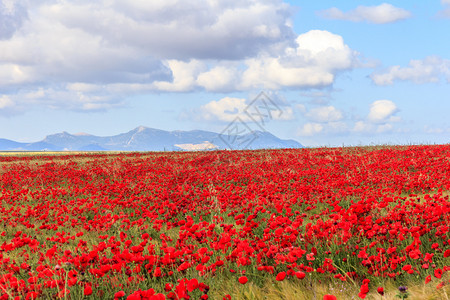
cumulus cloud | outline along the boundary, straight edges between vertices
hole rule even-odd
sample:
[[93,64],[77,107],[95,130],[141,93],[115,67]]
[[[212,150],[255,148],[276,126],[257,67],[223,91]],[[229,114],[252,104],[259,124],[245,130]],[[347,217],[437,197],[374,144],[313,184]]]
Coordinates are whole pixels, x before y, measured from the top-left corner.
[[214,92],[226,92],[233,91],[239,82],[236,73],[237,73],[236,69],[232,67],[222,66],[216,66],[209,70],[198,75],[196,82],[197,85],[204,88],[206,90]]
[[247,115],[243,113],[246,106],[246,100],[243,98],[236,98],[226,97],[216,101],[212,101],[200,107],[198,118],[209,121],[220,121],[229,122],[233,121],[236,117],[240,116],[243,121],[249,121],[251,120]]
[[297,135],[302,136],[313,136],[322,132],[324,128],[324,127],[322,124],[318,123],[306,123],[298,130]]
[[353,129],[353,131],[358,132],[368,132],[373,130],[374,129],[374,125],[363,121],[357,121],[354,126]]
[[389,100],[377,100],[372,102],[370,106],[370,110],[365,120],[361,120],[356,122],[353,128],[353,132],[366,133],[380,133],[392,131],[394,127],[393,125],[395,122],[399,122],[401,118],[395,115],[400,111],[396,105],[393,101]]
[[64,1],[50,0],[31,1],[23,0],[0,0],[0,95],[7,95],[25,105],[30,99],[18,96],[24,93],[34,93],[33,103],[46,105],[50,107],[75,109],[88,110],[106,109],[118,105],[118,98],[125,98],[131,94],[151,92],[188,92],[198,90],[213,92],[225,92],[288,88],[297,89],[318,88],[332,86],[338,73],[358,67],[358,54],[346,45],[342,37],[327,31],[313,30],[297,36],[293,31],[290,18],[292,13],[288,4],[278,0],[259,0],[225,1],[202,0],[197,2],[176,0],[159,1],[91,0]]
[[7,96],[5,95],[0,97],[0,110],[7,109],[5,108],[12,107],[14,105],[13,101]]
[[5,39],[9,39],[14,35],[17,30],[21,28],[24,22],[28,17],[28,13],[26,9],[20,0],[0,0],[0,40]]
[[[11,96],[17,104],[23,111],[27,106],[38,105],[43,105],[52,109],[68,109],[81,112],[88,111],[103,111],[117,107],[121,107],[124,105],[123,100],[120,96],[107,93],[97,86],[77,83],[78,84],[72,84],[65,87],[56,87],[40,88],[33,90],[28,90],[21,91],[17,94]],[[64,101],[59,100],[64,99]]]
[[[275,56],[265,52],[256,57],[243,60],[240,64],[224,64],[213,67],[197,74],[197,78],[191,78],[190,85],[186,85],[184,90],[202,88],[208,91],[242,91],[260,89],[276,90],[282,88],[291,88],[300,89],[313,87],[318,88],[329,86],[333,84],[338,73],[348,70],[358,66],[358,53],[349,48],[344,42],[342,37],[327,31],[317,30],[312,30],[298,36],[295,41],[295,47],[288,47],[281,53]],[[161,89],[160,82],[156,88]]]
[[336,134],[343,133],[348,131],[348,127],[344,119],[344,115],[342,111],[335,107],[330,105],[326,106],[320,106],[309,109],[303,104],[298,104],[296,108],[306,119],[308,122],[303,125],[299,129],[297,134],[301,136],[312,136],[318,134]]
[[130,5],[130,1],[117,1],[117,11],[129,11],[141,21],[147,34],[151,33],[149,38],[142,39],[141,35],[135,35],[130,42],[143,43],[145,47],[154,48],[152,53],[161,53],[161,57],[165,58],[169,55],[174,58],[183,59],[193,58],[202,59],[210,58],[215,59],[240,59],[252,56],[258,53],[263,49],[274,47],[279,43],[285,44],[289,37],[294,37],[292,29],[288,22],[291,12],[288,5],[278,1],[254,1],[246,0],[237,2],[211,1],[169,1],[156,4],[152,2],[141,2],[140,6]]
[[377,6],[360,6],[348,12],[344,12],[339,9],[335,7],[319,12],[319,15],[327,19],[344,20],[355,22],[362,22],[364,21],[369,23],[382,24],[391,23],[406,19],[411,17],[411,13],[405,9],[399,8],[387,3],[384,3]]
[[[6,87],[15,85],[28,83],[32,82],[35,77],[35,70],[27,66],[23,66],[16,64],[4,63],[6,64],[0,64],[0,89],[2,85]],[[1,40],[0,42],[0,49],[1,47]]]
[[74,28],[99,36],[116,45],[129,45],[147,50],[158,58],[183,60],[192,58],[201,59],[213,58],[230,59],[240,59],[257,54],[261,50],[286,41],[286,37],[293,35],[292,29],[287,21],[291,14],[289,6],[279,1],[212,1],[208,0],[192,1],[173,0],[167,1],[136,1],[116,0],[112,1],[102,0],[93,1],[87,0],[80,0],[72,3],[68,2],[56,3],[46,9],[46,15],[70,28]]
[[334,83],[335,77],[338,72],[344,71],[356,66],[358,53],[349,48],[344,42],[342,37],[327,31],[317,30],[312,30],[308,32],[300,35],[296,39],[297,46],[294,48],[288,48],[282,56],[276,57],[262,57],[246,60],[247,68],[242,76],[242,88],[263,88],[276,89],[282,87],[301,88],[330,86]]
[[323,106],[321,107],[313,108],[305,114],[306,117],[316,122],[322,123],[335,122],[339,121],[343,119],[343,115],[341,111],[333,106]]
[[[68,28],[58,23],[52,24],[43,19],[25,23],[23,30],[31,34],[23,34],[8,40],[0,41],[0,48],[6,49],[0,53],[0,60],[9,63],[0,63],[0,67],[8,67],[18,69],[30,83],[40,82],[45,83],[82,81],[96,83],[134,82],[151,82],[158,79],[169,79],[172,72],[160,61],[131,46],[117,46],[106,43],[101,36],[94,36],[87,32]],[[25,82],[15,80],[11,74],[11,79],[7,81],[11,84]],[[6,84],[1,81],[0,88]],[[9,73],[1,72],[4,77]]]
[[446,78],[446,82],[450,82],[450,60],[441,58],[437,56],[429,56],[422,60],[411,60],[406,68],[397,65],[389,67],[388,69],[382,72],[375,72],[369,76],[376,85],[392,85],[397,80],[410,81],[419,84],[434,82],[439,82],[442,78]]
[[[12,96],[19,86],[23,89],[57,89],[75,99],[80,92],[65,88],[74,84],[96,85],[96,89],[107,93],[118,92],[126,95],[133,92],[156,91],[186,91],[199,87],[214,91],[231,89],[232,83],[225,81],[231,77],[230,71],[214,66],[214,61],[225,60],[241,61],[256,56],[261,52],[274,54],[294,43],[295,35],[290,24],[291,8],[280,0],[266,0],[222,1],[202,0],[197,2],[176,0],[164,1],[87,0],[68,1],[46,0],[37,1],[17,0],[0,0],[0,84],[0,94]],[[213,65],[209,70],[201,67],[206,59],[211,60]],[[90,93],[89,98],[96,99],[96,95]],[[210,78],[223,79],[214,82]],[[111,94],[104,97],[114,98]],[[85,96],[91,92],[84,91]]]
[[370,111],[367,118],[370,122],[375,123],[384,123],[390,121],[394,114],[399,111],[395,103],[389,100],[377,100],[372,103],[370,107]]
[[[255,103],[244,98],[225,97],[216,101],[214,100],[209,102],[198,109],[192,110],[189,114],[185,113],[183,115],[184,118],[200,121],[212,121],[231,122],[238,117],[244,122],[254,122],[254,119],[249,111],[249,107],[252,105],[259,105],[262,103]],[[279,107],[282,113],[272,113],[270,116],[270,120],[275,121],[283,121],[292,120],[294,117],[294,113],[292,108],[288,106]],[[260,107],[260,112],[266,115],[267,111]]]
[[175,91],[179,92],[191,90],[195,84],[197,76],[202,73],[201,72],[206,70],[205,64],[197,60],[193,60],[186,62],[175,60],[171,60],[167,62],[168,66],[172,72],[173,76],[173,81],[158,81],[153,84],[156,90],[165,91]]
[[21,112],[21,108],[17,106],[14,100],[10,97],[6,95],[0,95],[0,116],[8,117],[18,113]]
[[366,134],[375,134],[393,131],[395,123],[401,121],[401,118],[396,114],[400,111],[395,103],[390,100],[376,100],[370,104],[369,111],[366,117],[353,120],[346,118],[344,112],[333,106],[320,106],[309,109],[304,104],[297,104],[296,109],[306,118],[306,122],[297,131],[297,135],[307,137],[317,135],[330,135],[355,133]]

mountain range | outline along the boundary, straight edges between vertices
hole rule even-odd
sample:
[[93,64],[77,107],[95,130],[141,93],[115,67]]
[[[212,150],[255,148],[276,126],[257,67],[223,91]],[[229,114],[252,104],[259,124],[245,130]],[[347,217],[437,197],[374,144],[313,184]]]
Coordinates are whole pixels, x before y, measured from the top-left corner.
[[256,131],[241,135],[227,134],[220,134],[212,132],[199,130],[185,131],[167,131],[140,126],[128,132],[112,136],[101,137],[83,133],[81,134],[72,134],[65,132],[49,135],[41,141],[30,143],[18,142],[6,139],[0,139],[0,151],[185,151],[230,149],[234,150],[251,149],[301,148],[304,146],[294,140],[284,140],[280,139],[268,132]]

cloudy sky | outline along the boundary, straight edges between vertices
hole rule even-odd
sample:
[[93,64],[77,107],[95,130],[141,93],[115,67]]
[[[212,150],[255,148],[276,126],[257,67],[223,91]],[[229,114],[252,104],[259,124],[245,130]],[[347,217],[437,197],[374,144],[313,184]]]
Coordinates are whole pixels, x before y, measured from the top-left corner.
[[324,146],[429,143],[448,143],[450,135],[450,0],[410,1],[353,1],[209,0],[0,0],[0,137],[21,141],[35,141],[43,139],[47,134],[65,131],[72,133],[85,132],[97,135],[112,135],[128,131],[140,125],[167,130],[185,130],[200,129],[220,132],[238,116],[252,129],[259,129],[245,114],[246,108],[262,90],[282,112],[264,124],[264,129],[280,137],[294,139],[307,146]]

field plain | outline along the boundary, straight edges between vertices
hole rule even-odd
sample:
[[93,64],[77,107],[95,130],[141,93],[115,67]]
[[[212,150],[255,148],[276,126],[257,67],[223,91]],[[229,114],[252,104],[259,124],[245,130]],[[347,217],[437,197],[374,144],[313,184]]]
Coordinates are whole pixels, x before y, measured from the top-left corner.
[[402,146],[243,151],[132,153],[2,153],[0,159],[0,299],[304,299],[400,299],[447,299],[450,292],[450,239],[449,232],[450,210],[450,145]]

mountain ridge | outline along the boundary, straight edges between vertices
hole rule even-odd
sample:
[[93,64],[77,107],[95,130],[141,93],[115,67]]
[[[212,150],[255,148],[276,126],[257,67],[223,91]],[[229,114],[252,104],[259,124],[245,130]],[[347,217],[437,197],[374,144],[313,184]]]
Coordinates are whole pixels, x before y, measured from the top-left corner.
[[[283,140],[268,132],[256,131],[241,135],[232,135],[220,134],[208,131],[200,130],[180,131],[182,130],[167,131],[143,126],[139,126],[129,131],[111,136],[97,136],[86,133],[80,134],[71,134],[65,131],[58,133],[48,135],[41,141],[29,143],[19,142],[0,138],[0,151],[166,151],[201,150],[215,150],[230,149],[234,150],[251,149],[302,148],[303,146],[295,140]],[[183,148],[185,144],[187,148]],[[203,149],[201,145],[205,145]]]

